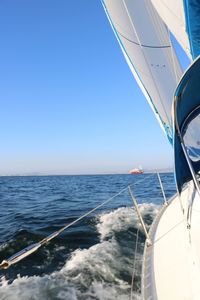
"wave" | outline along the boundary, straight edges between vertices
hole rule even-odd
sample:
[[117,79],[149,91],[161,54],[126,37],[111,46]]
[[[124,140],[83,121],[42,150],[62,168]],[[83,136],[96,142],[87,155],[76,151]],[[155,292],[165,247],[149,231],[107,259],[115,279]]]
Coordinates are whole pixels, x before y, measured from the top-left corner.
[[[134,270],[135,276],[133,291],[134,299],[140,299],[140,275],[141,269],[142,253],[145,239],[140,226],[135,210],[129,207],[122,207],[109,212],[103,213],[96,217],[96,226],[99,237],[99,243],[87,249],[78,249],[73,252],[61,270],[42,276],[26,276],[20,277],[20,275],[11,283],[4,277],[1,278],[0,299],[5,300],[36,300],[43,299],[88,300],[126,300],[130,299],[132,273],[134,264],[136,269]],[[140,209],[147,224],[150,224],[156,213],[158,212],[159,206],[152,204],[141,204]],[[139,243],[137,257],[137,263],[134,263],[134,253],[136,237],[139,233]]]

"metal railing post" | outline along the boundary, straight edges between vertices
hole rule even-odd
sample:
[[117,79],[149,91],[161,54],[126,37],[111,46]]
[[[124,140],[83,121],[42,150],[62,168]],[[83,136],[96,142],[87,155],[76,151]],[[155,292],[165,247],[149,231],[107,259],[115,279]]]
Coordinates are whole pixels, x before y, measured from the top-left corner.
[[143,229],[147,240],[147,245],[150,246],[152,245],[152,242],[148,233],[142,217],[141,213],[140,213],[138,205],[136,200],[134,196],[130,187],[129,185],[128,189],[135,207],[137,214]]
[[165,205],[169,205],[168,204],[164,190],[163,185],[161,180],[160,175],[158,172],[157,175],[159,182],[162,193],[163,194],[164,202]]

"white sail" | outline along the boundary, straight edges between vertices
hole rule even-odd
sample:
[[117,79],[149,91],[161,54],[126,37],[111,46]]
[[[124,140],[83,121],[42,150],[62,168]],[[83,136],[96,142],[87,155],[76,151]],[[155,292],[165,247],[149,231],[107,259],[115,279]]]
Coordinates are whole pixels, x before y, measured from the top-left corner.
[[191,59],[191,53],[190,44],[187,32],[186,31],[186,25],[185,16],[184,5],[183,0],[151,0],[158,13],[165,23],[182,47],[190,59]]
[[161,125],[165,130],[168,136],[171,137],[171,107],[173,95],[175,89],[178,81],[182,73],[179,63],[172,45],[170,39],[168,30],[153,6],[150,0],[139,0],[135,1],[129,0],[104,0],[102,2],[106,12],[123,52],[132,72],[146,97],[160,122]]

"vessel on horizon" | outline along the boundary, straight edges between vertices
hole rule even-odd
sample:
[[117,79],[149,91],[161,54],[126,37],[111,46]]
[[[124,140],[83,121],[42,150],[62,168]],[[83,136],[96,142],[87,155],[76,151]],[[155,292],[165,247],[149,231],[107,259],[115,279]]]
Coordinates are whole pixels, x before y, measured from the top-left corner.
[[[14,254],[10,251],[11,256],[0,263],[0,269],[6,269],[26,258],[47,244],[66,230],[91,215],[96,211],[124,192],[129,192],[140,224],[136,230],[128,225],[122,226],[127,239],[123,242],[126,253],[131,249],[134,262],[125,257],[126,265],[122,259],[117,242],[121,239],[121,233],[117,235],[114,226],[119,229],[119,221],[126,217],[130,220],[130,211],[126,209],[120,216],[112,212],[106,216],[106,229],[101,215],[90,222],[86,219],[87,227],[100,221],[101,228],[90,240],[92,252],[85,248],[86,244],[84,238],[79,239],[76,234],[75,243],[82,241],[85,243],[70,256],[73,260],[66,264],[61,274],[56,270],[50,275],[43,276],[40,286],[42,295],[50,295],[43,288],[56,279],[50,287],[54,294],[59,291],[58,297],[71,299],[111,299],[113,289],[112,280],[116,288],[114,295],[115,299],[125,299],[121,293],[120,284],[125,290],[130,288],[125,281],[128,277],[128,272],[133,267],[130,299],[138,299],[140,291],[142,300],[199,300],[200,290],[200,145],[200,102],[199,91],[200,69],[200,1],[144,0],[137,1],[123,0],[102,0],[103,7],[126,60],[134,76],[151,107],[174,152],[174,164],[177,193],[171,198],[166,199],[172,187],[168,186],[166,196],[164,189],[167,181],[162,182],[159,173],[157,174],[163,197],[163,204],[150,227],[149,221],[145,226],[145,220],[149,214],[149,209],[145,215],[143,203],[138,204],[132,190],[132,185],[143,181],[138,196],[144,193],[149,202],[155,200],[152,190],[157,188],[151,179],[148,184],[148,191],[143,187],[147,176],[121,189],[117,194],[113,195],[113,187],[121,185],[120,181],[112,183],[111,190],[105,185],[106,180],[100,186],[99,179],[95,178],[93,194],[98,190],[102,196],[111,191],[109,198],[92,208],[88,206],[90,210],[85,212],[80,204],[83,197],[88,201],[88,194],[81,194],[79,203],[71,201],[78,190],[82,191],[82,182],[74,186],[75,194],[71,193],[73,184],[69,184],[70,190],[70,197],[66,196],[73,205],[72,210],[66,223],[56,213],[56,219],[62,222],[62,227],[57,229],[59,223],[43,227],[39,235],[33,235],[31,226],[31,239],[33,243]],[[172,35],[179,42],[191,62],[189,67],[184,74],[173,44]],[[138,282],[134,285],[134,278],[139,277],[136,271],[136,262],[142,262],[141,288],[136,296],[132,294],[133,288],[138,288]],[[142,229],[146,238],[143,256],[137,255],[139,234]],[[63,191],[58,194],[53,188],[46,188],[46,184],[35,185],[42,188],[41,200],[45,189],[51,197],[53,193],[65,199]],[[35,276],[28,281],[28,288],[32,292],[40,278]],[[110,272],[109,265],[122,267],[127,274],[119,279],[115,276],[120,272],[112,267]],[[144,121],[148,132],[152,137],[152,144],[154,134],[142,115],[137,130]],[[131,240],[130,235],[131,231],[135,236],[134,247],[129,247],[127,241]],[[22,186],[28,193],[37,194],[34,190],[35,186],[32,180],[30,191]],[[79,295],[74,291],[73,284],[78,282],[78,293],[83,291],[84,295]],[[15,294],[20,295],[25,281],[23,277],[20,281],[20,291]],[[141,174],[141,169],[132,169],[130,174]],[[98,272],[90,276],[89,271],[94,269],[98,265]],[[27,226],[24,220],[30,219],[28,213],[22,220],[22,226]],[[83,270],[82,275],[77,268],[73,269],[77,262]],[[76,218],[76,211],[80,207],[83,214]],[[8,222],[10,217],[10,206],[5,205],[8,213]],[[98,258],[102,257],[105,252],[107,257],[99,263]],[[85,279],[89,284],[89,298],[86,294],[87,285]],[[66,245],[70,250],[72,242],[68,239]],[[45,238],[42,233],[45,228],[49,230]],[[8,293],[8,298],[10,293],[16,285],[16,280]],[[21,191],[17,187],[18,196],[22,200]],[[22,227],[17,227],[18,241],[21,237],[18,230]],[[41,217],[41,211],[45,211],[42,202],[42,210],[37,209]],[[146,157],[151,156],[146,146]],[[48,233],[50,228],[57,228],[52,233]],[[112,259],[112,252],[117,253],[116,258]],[[97,286],[98,295],[92,294]],[[105,284],[105,278],[109,279],[109,286]],[[94,257],[94,262],[90,263],[89,257]],[[117,202],[118,212],[122,203]],[[52,205],[48,220],[51,221]],[[59,290],[63,281],[64,291]],[[19,209],[17,205],[17,217],[19,217]],[[83,285],[83,289],[78,281],[78,277]],[[108,225],[114,234],[107,230]],[[49,258],[44,261],[44,265],[50,260]],[[72,290],[73,296],[67,297]],[[77,253],[81,253],[81,258],[77,257]],[[93,245],[97,240],[100,245]],[[9,229],[5,226],[6,235]],[[71,280],[70,275],[76,276]],[[64,181],[61,187],[66,186]],[[91,186],[87,184],[88,191]],[[150,203],[152,211],[154,206]],[[91,199],[96,199],[94,194]],[[86,230],[81,230],[81,235]],[[30,288],[32,281],[34,286]],[[86,262],[82,263],[84,257]],[[99,285],[98,277],[101,281]],[[11,245],[13,247],[13,239]]]
[[133,168],[135,169],[131,169],[129,172],[129,174],[142,174],[145,172],[141,169],[143,168]]

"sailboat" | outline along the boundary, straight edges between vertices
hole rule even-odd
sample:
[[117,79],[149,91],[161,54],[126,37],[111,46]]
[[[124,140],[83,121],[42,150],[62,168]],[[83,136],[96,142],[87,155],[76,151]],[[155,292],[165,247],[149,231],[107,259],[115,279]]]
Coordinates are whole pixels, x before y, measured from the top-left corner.
[[[177,188],[177,193],[162,208],[153,223],[149,231],[149,237],[146,241],[143,259],[142,284],[142,299],[167,300],[200,299],[200,187],[199,183],[200,169],[200,101],[199,91],[200,85],[200,20],[199,16],[200,8],[200,1],[180,0],[102,0],[103,7],[126,60],[134,76],[151,107],[161,127],[174,150],[175,179]],[[183,73],[170,37],[172,33],[191,60],[191,66]]]
[[[200,67],[199,20],[200,4],[194,0],[167,0],[102,0],[103,6],[123,53],[130,68],[152,109],[163,131],[174,150],[175,176],[177,188],[177,193],[169,201],[164,204],[149,230],[145,246],[143,258],[142,283],[142,299],[147,300],[196,300],[200,298],[200,190],[199,182],[200,168],[199,156],[200,152],[200,139],[199,135],[200,115],[199,79],[200,75]],[[106,204],[128,188],[124,188],[118,193],[75,220],[49,235],[38,242],[28,246],[0,263],[0,269],[6,269],[30,255],[67,229]],[[170,32],[173,34],[191,60],[191,64],[184,74],[170,38]]]

